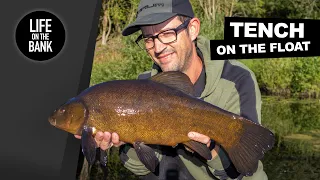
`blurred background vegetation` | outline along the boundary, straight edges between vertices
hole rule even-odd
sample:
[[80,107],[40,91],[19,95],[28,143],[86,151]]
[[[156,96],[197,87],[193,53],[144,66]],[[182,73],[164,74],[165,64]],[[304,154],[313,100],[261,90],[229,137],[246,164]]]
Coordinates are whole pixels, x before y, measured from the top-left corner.
[[[320,140],[319,100],[320,92],[320,57],[293,57],[291,58],[263,59],[239,60],[250,68],[255,74],[263,96],[263,114],[262,123],[273,130],[277,137],[277,146],[270,155],[266,154],[265,167],[270,179],[307,179],[320,178],[320,167],[315,165],[306,166],[305,164],[319,162],[319,158],[315,159],[314,152],[319,152]],[[134,20],[139,0],[103,0],[96,43],[95,53],[90,85],[94,85],[105,81],[127,79],[136,79],[138,74],[151,68],[152,62],[146,53],[140,49],[134,42],[140,32],[127,37],[121,35],[122,29]],[[200,34],[212,40],[223,39],[224,23],[224,17],[248,17],[271,18],[310,19],[320,19],[320,0],[191,0],[195,14],[201,21],[201,30]],[[116,147],[110,154],[110,161],[108,165],[109,172],[108,179],[135,179],[136,177],[126,170],[119,162],[119,158]],[[102,179],[101,172],[97,166],[91,167],[91,173],[87,172],[88,166],[82,168],[82,175],[78,179]],[[301,176],[296,174],[288,176],[289,171],[295,172],[299,171]],[[78,176],[82,166],[82,162],[80,157]],[[305,104],[295,99],[307,99]],[[308,146],[309,140],[317,143]],[[287,101],[292,98],[293,103]],[[296,157],[303,157],[302,160]],[[301,162],[304,168],[301,169]],[[275,164],[278,168],[274,169]]]
[[[94,62],[91,80],[91,85],[110,80],[121,79],[135,79],[139,73],[150,69],[152,61],[147,54],[138,48],[134,41],[140,32],[136,33],[132,36],[124,37],[121,34],[122,29],[134,20],[139,0],[104,0],[101,12]],[[201,22],[201,34],[212,40],[223,39],[224,21],[225,16],[241,17],[282,18],[318,19],[320,16],[320,1],[316,0],[211,0],[191,0],[196,16],[200,18]],[[255,72],[262,93],[269,95],[280,95],[290,97],[319,97],[320,89],[320,57],[298,57],[294,58],[267,59],[249,60],[240,60]]]

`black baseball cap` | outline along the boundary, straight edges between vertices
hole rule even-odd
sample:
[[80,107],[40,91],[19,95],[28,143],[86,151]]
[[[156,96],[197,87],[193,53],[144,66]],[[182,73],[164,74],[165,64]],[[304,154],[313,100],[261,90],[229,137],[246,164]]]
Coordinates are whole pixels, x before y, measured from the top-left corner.
[[135,22],[132,23],[125,28],[122,33],[123,36],[127,36],[139,30],[141,25],[153,25],[161,23],[177,15],[181,15],[186,16],[192,18],[194,17],[194,13],[192,7],[189,0],[141,0],[139,5],[138,8]]

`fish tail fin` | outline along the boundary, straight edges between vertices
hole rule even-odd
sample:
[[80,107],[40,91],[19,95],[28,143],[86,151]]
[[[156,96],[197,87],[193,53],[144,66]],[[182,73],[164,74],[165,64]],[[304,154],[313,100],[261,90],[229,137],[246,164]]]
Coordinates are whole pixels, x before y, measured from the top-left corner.
[[274,134],[268,129],[260,125],[245,119],[243,119],[243,131],[239,141],[233,146],[227,149],[226,150],[231,160],[238,171],[240,173],[246,176],[250,176],[257,170],[258,166],[258,161],[262,159],[266,151],[270,150],[273,147],[275,140]]

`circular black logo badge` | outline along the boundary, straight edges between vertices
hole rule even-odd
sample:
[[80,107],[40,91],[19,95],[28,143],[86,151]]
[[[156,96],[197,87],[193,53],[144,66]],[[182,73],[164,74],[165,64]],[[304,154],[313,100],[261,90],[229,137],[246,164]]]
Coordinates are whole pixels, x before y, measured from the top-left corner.
[[25,56],[33,60],[39,61],[43,61],[48,60],[56,56],[61,50],[65,42],[65,30],[62,23],[56,16],[51,13],[44,11],[36,11],[26,15],[19,23],[16,30],[16,42],[19,49]]

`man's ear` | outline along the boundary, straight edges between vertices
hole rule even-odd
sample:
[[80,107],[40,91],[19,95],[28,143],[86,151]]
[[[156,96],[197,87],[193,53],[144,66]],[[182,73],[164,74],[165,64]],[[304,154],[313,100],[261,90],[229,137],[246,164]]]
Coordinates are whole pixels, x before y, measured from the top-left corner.
[[198,18],[194,18],[190,20],[188,31],[189,31],[189,35],[191,39],[191,41],[193,41],[198,37],[200,30],[200,20]]

